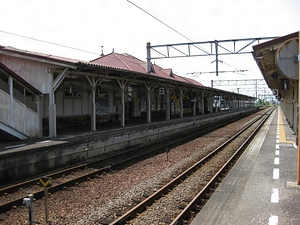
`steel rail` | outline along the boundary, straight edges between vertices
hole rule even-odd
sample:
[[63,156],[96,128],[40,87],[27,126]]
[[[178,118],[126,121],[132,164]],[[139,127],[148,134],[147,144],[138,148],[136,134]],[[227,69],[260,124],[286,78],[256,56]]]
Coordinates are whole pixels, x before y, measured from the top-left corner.
[[[22,188],[35,184],[39,182],[39,178],[35,178],[28,180],[18,183],[11,185],[6,187],[0,188],[0,196],[4,195],[5,194],[11,193]],[[56,177],[60,176],[62,174],[66,173],[70,173],[74,171],[75,170],[85,168],[87,165],[87,163],[83,163],[85,164],[82,164],[56,172],[45,175],[45,176],[53,178]]]
[[[128,163],[146,156],[152,154],[161,152],[194,139],[206,133],[210,132],[226,125],[237,120],[233,119],[217,124],[213,125],[209,124],[203,126],[201,130],[197,129],[185,134],[185,137],[180,134],[172,137],[165,140],[159,140],[150,144],[146,146],[135,148],[122,152],[121,154],[115,153],[97,160],[87,163],[85,163],[53,173],[47,174],[45,176],[53,178],[57,178],[63,174],[70,173],[80,169],[91,167],[94,165],[101,165],[105,161],[111,160],[111,162],[100,168],[81,176],[76,178],[48,188],[48,191],[51,193],[61,190],[66,187],[68,187],[84,181],[88,179],[104,172],[111,169],[123,166]],[[39,182],[39,178],[36,178],[16,184],[0,189],[0,195],[3,195],[7,193],[12,193],[12,192],[21,188],[30,186]],[[10,210],[14,207],[23,205],[23,198],[28,196],[23,196],[5,203],[0,204],[0,213],[2,213]],[[44,191],[37,191],[33,194],[35,199],[43,198],[44,194]],[[127,156],[124,160],[124,158],[117,160],[116,161],[116,157],[121,157],[123,156]],[[132,155],[130,158],[130,154]]]
[[270,114],[266,114],[265,113],[266,117],[262,118],[262,120],[258,126],[248,137],[244,142],[223,166],[214,176],[207,184],[190,202],[181,212],[170,224],[170,225],[174,225],[183,224],[185,219],[189,217],[190,213],[194,210],[202,199],[205,199],[206,196],[212,188],[214,188],[216,183],[217,183],[219,178],[224,174],[225,174],[229,167],[231,167],[231,163],[237,158],[239,157],[239,155],[243,150],[249,143],[260,129],[265,122],[269,117],[271,113],[272,112],[273,112],[274,108],[269,111],[270,113]]
[[[180,183],[202,166],[210,159],[217,154],[229,144],[243,133],[250,127],[255,123],[263,117],[259,117],[247,125],[237,133],[206,156],[186,170],[179,175],[171,181],[158,190],[135,206],[113,221],[109,225],[125,224],[127,220],[134,218],[138,214],[142,212],[149,206],[154,202],[163,196]],[[214,183],[209,181],[209,183],[205,186],[211,187]],[[204,194],[201,195],[201,197],[206,194],[208,189],[205,188]],[[215,181],[219,176],[215,175],[213,179]],[[222,171],[226,168],[224,165]],[[177,219],[181,220],[181,217]],[[250,139],[248,137],[247,141]],[[270,109],[273,110],[275,109]],[[173,223],[176,224],[178,223]]]
[[[121,155],[136,151],[136,148],[132,148],[131,150],[125,150],[120,154],[119,152],[105,155],[99,159],[94,160],[96,161],[91,161],[87,163],[81,163],[68,168],[63,169],[56,172],[45,174],[41,174],[41,176],[45,176],[53,178],[57,178],[63,174],[68,174],[73,172],[90,166],[94,164],[98,164],[104,161],[117,156],[121,156]],[[8,186],[4,186],[0,187],[0,196],[4,195],[5,194],[11,193],[21,188],[23,188],[39,182],[39,177],[36,177],[31,179],[19,182]],[[216,125],[212,125],[214,126],[208,125],[204,125],[203,128],[204,128],[203,132],[199,132],[191,131],[190,134],[187,134],[185,139],[183,140],[179,139],[183,142],[194,137],[197,137],[198,135],[202,135],[203,133],[208,132],[223,126],[231,122],[229,121]],[[157,146],[161,141],[162,140],[158,140],[158,141],[151,143],[145,147],[153,145]],[[176,135],[178,136],[173,136],[168,139],[176,139],[176,137],[180,137],[183,135]],[[179,144],[179,141],[175,141],[173,145]],[[192,136],[190,135],[195,134]]]

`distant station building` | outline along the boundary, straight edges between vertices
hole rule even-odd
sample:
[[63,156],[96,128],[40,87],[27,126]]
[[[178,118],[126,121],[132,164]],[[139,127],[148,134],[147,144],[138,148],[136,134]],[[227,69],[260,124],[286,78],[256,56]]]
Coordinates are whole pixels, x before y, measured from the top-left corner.
[[140,119],[141,123],[150,123],[154,121],[167,120],[216,112],[220,110],[225,110],[254,106],[255,98],[222,90],[206,87],[194,80],[179,76],[173,73],[172,69],[165,69],[151,63],[151,72],[146,72],[146,63],[128,54],[109,53],[89,62],[76,60],[23,50],[5,46],[0,46],[0,140],[11,140],[41,137],[53,137],[69,128],[85,131],[87,127],[92,131],[100,129],[103,124],[113,122],[122,127],[126,126],[127,121],[134,119]]

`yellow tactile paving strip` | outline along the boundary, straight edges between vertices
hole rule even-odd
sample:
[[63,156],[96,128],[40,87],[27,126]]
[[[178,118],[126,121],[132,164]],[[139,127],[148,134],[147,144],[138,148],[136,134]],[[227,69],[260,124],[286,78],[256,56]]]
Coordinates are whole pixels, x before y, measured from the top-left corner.
[[280,109],[278,111],[278,115],[279,131],[279,142],[282,143],[289,143],[293,144],[294,142],[295,141],[290,141],[286,139],[286,134],[284,125],[283,120],[282,113]]

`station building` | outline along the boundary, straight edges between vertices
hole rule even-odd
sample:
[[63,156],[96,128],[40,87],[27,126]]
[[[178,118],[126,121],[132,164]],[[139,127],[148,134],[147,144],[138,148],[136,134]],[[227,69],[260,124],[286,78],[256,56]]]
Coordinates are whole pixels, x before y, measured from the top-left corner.
[[[151,123],[155,121],[167,120],[216,112],[220,110],[227,110],[245,107],[252,107],[255,103],[255,98],[204,86],[195,80],[176,75],[171,69],[165,69],[153,64],[149,65],[133,56],[128,54],[120,54],[113,52],[88,62],[18,49],[6,46],[0,46],[0,139],[5,140],[23,139],[40,137],[55,137],[62,131],[74,127],[78,130],[88,127],[88,130],[95,131],[105,123],[116,123],[121,127],[125,127],[128,120],[138,120],[142,123]],[[151,67],[151,72],[146,72],[147,65]]]

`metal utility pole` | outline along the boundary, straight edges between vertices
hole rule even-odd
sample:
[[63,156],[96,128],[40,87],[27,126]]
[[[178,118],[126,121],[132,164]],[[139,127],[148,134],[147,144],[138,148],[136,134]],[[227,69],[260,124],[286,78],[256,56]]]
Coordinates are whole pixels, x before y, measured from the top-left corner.
[[[252,45],[257,44],[262,40],[269,40],[277,37],[260,37],[258,38],[231,39],[227,40],[219,40],[199,42],[179,43],[174,44],[156,45],[151,46],[151,45],[148,41],[147,46],[147,72],[150,72],[148,65],[151,65],[151,59],[175,58],[184,57],[207,56],[215,56],[216,62],[216,74],[218,77],[219,71],[219,63],[218,65],[220,55],[245,54],[252,54]],[[154,56],[151,55],[151,50],[156,55]]]
[[216,40],[215,41],[215,50],[216,64],[216,75],[217,77],[219,72],[218,65],[219,61],[218,56],[219,55],[218,52],[218,44]]
[[262,85],[267,87],[267,85],[264,79],[248,79],[246,80],[211,80],[211,87],[218,86],[250,86],[254,86],[255,90],[255,96],[257,99],[258,93],[258,85]]

